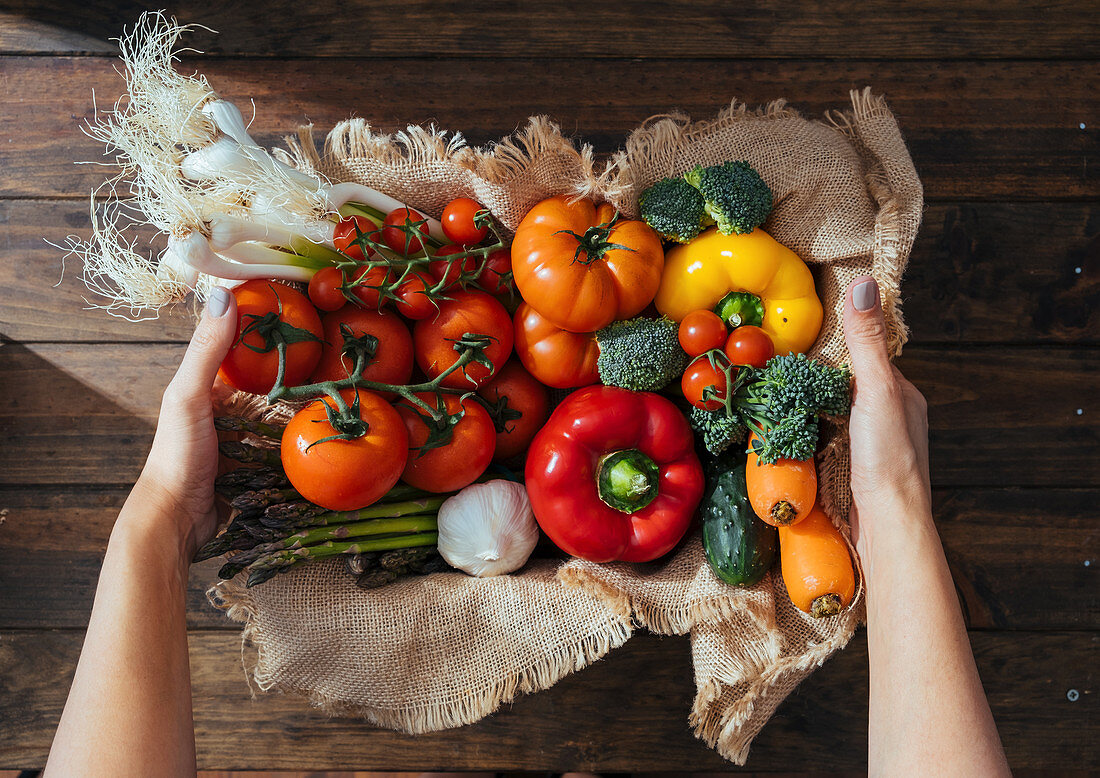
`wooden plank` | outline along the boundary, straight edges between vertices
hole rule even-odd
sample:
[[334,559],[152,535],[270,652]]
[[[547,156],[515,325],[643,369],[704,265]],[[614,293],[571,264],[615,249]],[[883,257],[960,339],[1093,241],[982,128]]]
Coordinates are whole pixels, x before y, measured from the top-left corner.
[[[686,4],[659,2],[623,4],[605,0],[547,5],[514,4],[483,1],[451,5],[425,0],[408,2],[353,0],[340,5],[342,24],[333,24],[332,14],[284,0],[268,3],[263,10],[182,0],[171,7],[179,20],[204,24],[222,34],[199,31],[188,39],[188,44],[211,53],[272,57],[309,56],[455,56],[459,57],[542,56],[737,58],[863,57],[889,59],[1090,57],[1100,55],[1100,38],[1093,7],[1084,0],[1046,4],[1040,9],[1029,4],[976,0],[949,6],[929,0],[901,5],[882,0],[836,2],[825,15],[816,3],[773,0],[733,7],[718,0],[703,0]],[[31,2],[8,2],[0,19],[0,52],[109,54],[122,28],[136,21],[136,6],[104,7],[58,0]]]
[[[937,489],[934,493],[936,519],[971,629],[1100,630],[1100,601],[1095,595],[1100,549],[1091,535],[1100,521],[1100,493],[1092,489]],[[0,629],[83,628],[87,623],[103,553],[112,526],[128,490],[121,487],[68,488],[25,488],[0,489],[0,508],[6,509],[0,542]],[[233,629],[237,628],[206,602],[203,590],[214,581],[220,561],[212,560],[192,569],[187,622],[194,627]]]
[[[241,673],[239,639],[232,633],[201,631],[190,635],[197,745],[201,769],[445,769],[651,771],[723,770],[732,768],[692,736],[686,721],[694,692],[687,638],[636,637],[601,661],[544,692],[522,698],[490,718],[469,727],[413,737],[376,729],[355,720],[331,719],[291,696],[263,695],[251,701]],[[1012,767],[1024,769],[1098,769],[1095,673],[1097,633],[990,633],[971,634],[978,666]],[[862,635],[808,679],[781,707],[757,739],[746,766],[748,770],[866,769],[866,640]],[[9,631],[0,636],[0,719],[9,722],[0,749],[0,766],[41,767],[69,685],[82,635],[75,631]],[[1075,702],[1066,698],[1070,688],[1079,691]]]
[[[1100,235],[1100,211],[1094,203],[955,203],[930,204],[904,282],[904,309],[914,343],[1100,343]],[[0,200],[0,222],[6,233],[0,244],[0,287],[8,291],[0,299],[0,334],[17,341],[186,341],[192,328],[187,306],[164,311],[159,319],[135,323],[87,308],[90,295],[82,282],[80,260],[73,258],[62,264],[62,252],[53,247],[71,233],[88,236],[89,221],[85,202],[37,200]]]
[[[323,129],[354,113],[387,130],[430,121],[461,132],[477,145],[505,135],[533,114],[548,114],[570,132],[606,153],[622,145],[625,135],[649,116],[678,108],[701,119],[710,116],[734,95],[753,106],[783,97],[812,117],[847,104],[849,90],[871,84],[888,98],[899,118],[929,198],[979,199],[1095,199],[1099,193],[1097,167],[1086,162],[1096,155],[1095,118],[1100,112],[1100,72],[1089,62],[970,62],[654,61],[648,65],[618,60],[474,60],[457,63],[405,59],[256,61],[235,59],[184,61],[182,69],[201,68],[217,91],[247,108],[250,97],[256,101],[255,131],[259,141],[270,145],[307,118]],[[0,197],[84,197],[104,178],[105,169],[72,162],[99,159],[102,150],[80,132],[81,124],[93,116],[93,89],[101,106],[110,105],[123,88],[112,61],[99,58],[5,58],[0,91],[0,136],[10,140],[0,146]],[[706,84],[706,89],[685,89],[685,84]]]
[[[897,364],[926,395],[930,404],[933,482],[939,486],[1019,486],[1092,487],[1100,467],[1100,431],[1093,402],[1098,395],[1096,350],[1084,348],[1053,349],[988,347],[970,349],[911,347]],[[175,344],[9,344],[0,349],[0,428],[8,430],[7,445],[0,450],[0,485],[91,484],[124,484],[133,482],[143,464],[154,427],[161,394],[181,358],[183,346]]]

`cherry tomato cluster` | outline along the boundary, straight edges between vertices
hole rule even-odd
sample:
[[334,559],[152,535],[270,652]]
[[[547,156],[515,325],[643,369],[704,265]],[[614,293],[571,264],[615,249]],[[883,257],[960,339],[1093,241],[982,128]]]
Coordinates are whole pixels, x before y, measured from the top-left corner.
[[[283,283],[251,280],[235,288],[240,335],[221,367],[222,379],[237,389],[276,397],[295,387],[320,397],[294,416],[282,438],[281,455],[289,480],[304,497],[330,510],[354,510],[376,501],[399,480],[430,492],[456,491],[478,478],[493,459],[506,459],[524,451],[549,414],[548,390],[512,358],[513,344],[511,260],[483,208],[470,198],[459,198],[446,205],[441,222],[447,245],[432,237],[421,214],[407,207],[391,211],[380,223],[355,213],[340,220],[332,243],[347,260],[315,273],[306,295]],[[463,356],[472,336],[478,347]],[[496,244],[483,245],[492,232]],[[350,387],[355,374],[359,388]]]
[[678,335],[681,346],[693,359],[683,373],[681,387],[686,399],[697,407],[706,410],[717,410],[723,406],[728,388],[727,372],[735,372],[739,365],[763,368],[775,352],[773,343],[767,333],[758,326],[742,325],[730,331],[720,316],[710,310],[700,309],[687,314],[680,322]]

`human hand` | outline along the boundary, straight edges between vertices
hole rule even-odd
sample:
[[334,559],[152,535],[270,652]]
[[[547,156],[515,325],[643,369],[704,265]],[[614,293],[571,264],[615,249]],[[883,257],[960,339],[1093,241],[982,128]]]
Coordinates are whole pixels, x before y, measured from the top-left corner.
[[198,547],[215,535],[219,520],[213,482],[219,471],[218,436],[213,424],[213,398],[229,389],[215,380],[219,366],[237,334],[236,300],[228,290],[218,287],[211,291],[204,313],[198,324],[179,368],[164,393],[152,449],[135,489],[157,509],[147,512],[165,531],[169,527],[178,532],[182,550],[188,561]]
[[854,280],[847,291],[844,313],[844,330],[855,381],[853,401],[849,420],[851,473],[853,504],[851,523],[854,541],[860,548],[870,527],[884,525],[904,517],[931,518],[931,505],[928,451],[927,403],[922,395],[889,361],[885,325],[877,282],[865,276]]

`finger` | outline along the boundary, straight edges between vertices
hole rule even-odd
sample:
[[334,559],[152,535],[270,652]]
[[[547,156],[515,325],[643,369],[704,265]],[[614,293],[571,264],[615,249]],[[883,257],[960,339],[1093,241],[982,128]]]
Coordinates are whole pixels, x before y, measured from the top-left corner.
[[851,357],[851,367],[858,383],[863,380],[877,385],[889,381],[892,375],[886,341],[886,331],[877,282],[869,276],[863,276],[854,280],[847,290],[844,312],[844,335]]
[[216,287],[210,293],[204,313],[196,328],[184,357],[170,387],[177,398],[181,401],[199,400],[206,405],[210,404],[211,390],[219,367],[237,334],[236,300],[226,288]]

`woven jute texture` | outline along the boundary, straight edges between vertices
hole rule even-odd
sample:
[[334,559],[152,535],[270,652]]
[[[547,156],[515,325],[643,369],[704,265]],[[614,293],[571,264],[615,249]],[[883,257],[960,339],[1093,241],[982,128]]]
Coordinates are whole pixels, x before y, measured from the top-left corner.
[[[259,689],[299,693],[328,712],[360,716],[386,727],[417,734],[474,722],[523,693],[541,690],[603,656],[643,627],[660,634],[690,634],[697,693],[688,720],[698,736],[733,762],[744,763],[751,742],[782,700],[815,668],[847,643],[864,614],[862,584],[853,606],[837,617],[816,621],[792,607],[777,570],[750,590],[726,586],[712,574],[694,535],[667,559],[643,565],[534,561],[516,575],[482,580],[455,573],[414,578],[374,591],[358,590],[338,562],[308,565],[249,590],[238,579],[212,588],[211,601],[245,624],[246,670]],[[892,353],[898,353],[906,337],[898,302],[900,280],[921,218],[922,189],[894,118],[883,101],[867,91],[851,94],[851,107],[810,121],[779,102],[755,111],[735,102],[714,119],[695,123],[678,114],[651,118],[629,136],[624,149],[598,168],[588,147],[577,148],[546,118],[535,118],[517,135],[484,149],[471,149],[460,136],[415,126],[395,135],[378,134],[361,118],[343,122],[317,151],[307,127],[291,140],[286,160],[335,180],[352,180],[376,187],[436,216],[453,196],[472,196],[491,210],[507,230],[515,228],[529,207],[545,197],[563,192],[609,200],[629,216],[637,213],[637,195],[655,180],[703,164],[741,158],[750,161],[774,191],[775,207],[764,228],[813,267],[825,309],[824,326],[811,354],[837,365],[847,358],[840,325],[844,290],[856,275],[873,274],[881,287]],[[845,429],[830,423],[819,459],[820,503],[846,533],[850,497]],[[289,408],[265,408],[258,399],[237,397],[235,412],[285,419]]]

